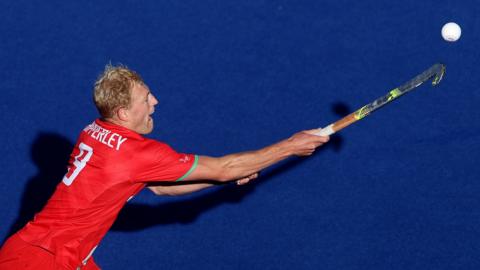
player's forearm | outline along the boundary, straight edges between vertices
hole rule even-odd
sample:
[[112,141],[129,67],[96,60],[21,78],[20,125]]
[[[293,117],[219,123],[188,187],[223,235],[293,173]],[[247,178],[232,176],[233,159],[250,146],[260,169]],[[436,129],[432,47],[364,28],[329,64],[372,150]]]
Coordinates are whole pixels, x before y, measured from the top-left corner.
[[241,178],[255,173],[278,162],[287,158],[293,154],[291,148],[289,140],[285,140],[256,151],[252,151],[228,155],[220,158],[223,174],[221,178],[225,180],[231,180]]
[[157,195],[172,196],[177,196],[184,195],[205,189],[215,185],[212,183],[207,183],[187,184],[179,183],[178,185],[162,186],[149,186],[148,188]]
[[228,155],[218,158],[206,156],[200,156],[195,170],[184,179],[195,181],[206,179],[210,179],[225,182],[243,178],[250,175],[253,175],[271,165],[287,158],[293,155],[298,156],[308,156],[312,154],[317,147],[328,141],[328,137],[313,135],[313,132],[318,132],[318,130],[310,130],[296,133],[291,137],[287,139],[259,150]]

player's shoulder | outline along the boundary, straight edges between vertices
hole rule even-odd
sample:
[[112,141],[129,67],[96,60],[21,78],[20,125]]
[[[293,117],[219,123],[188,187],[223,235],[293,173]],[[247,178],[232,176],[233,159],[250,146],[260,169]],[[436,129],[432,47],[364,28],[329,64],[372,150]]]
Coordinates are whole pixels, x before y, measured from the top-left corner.
[[166,143],[158,140],[144,137],[143,140],[136,142],[140,145],[150,150],[156,151],[167,150],[172,148]]

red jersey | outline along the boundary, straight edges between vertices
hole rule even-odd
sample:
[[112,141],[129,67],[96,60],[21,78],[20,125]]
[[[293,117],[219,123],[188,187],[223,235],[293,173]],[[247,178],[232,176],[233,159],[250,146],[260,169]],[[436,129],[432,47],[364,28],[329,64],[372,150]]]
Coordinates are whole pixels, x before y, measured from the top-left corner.
[[55,254],[57,264],[67,269],[74,269],[85,264],[100,241],[114,222],[120,210],[127,201],[145,187],[146,183],[157,181],[176,181],[181,180],[191,173],[196,166],[198,156],[178,153],[166,144],[146,138],[126,128],[96,119],[82,131],[71,155],[68,171],[52,196],[42,211],[19,232],[19,236],[28,243],[44,248]]

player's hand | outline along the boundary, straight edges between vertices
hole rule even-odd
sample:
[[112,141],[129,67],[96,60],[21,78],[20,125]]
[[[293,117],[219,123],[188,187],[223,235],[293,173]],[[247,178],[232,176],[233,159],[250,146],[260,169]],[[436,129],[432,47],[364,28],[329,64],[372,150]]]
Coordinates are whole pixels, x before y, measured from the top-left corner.
[[307,130],[296,133],[292,137],[287,140],[291,145],[293,149],[293,155],[300,156],[308,156],[312,154],[318,147],[329,141],[329,136],[321,136],[315,135],[320,129],[313,129],[311,130]]
[[237,185],[244,185],[248,183],[252,180],[257,178],[258,177],[258,173],[254,173],[256,174],[253,174],[244,178],[238,179],[236,182]]

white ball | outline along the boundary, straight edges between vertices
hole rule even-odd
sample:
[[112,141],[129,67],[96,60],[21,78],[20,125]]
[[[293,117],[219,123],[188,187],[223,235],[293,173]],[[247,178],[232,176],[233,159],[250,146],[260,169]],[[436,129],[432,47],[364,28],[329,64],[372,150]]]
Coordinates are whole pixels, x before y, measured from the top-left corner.
[[448,22],[450,23],[446,23],[442,28],[441,32],[443,39],[449,42],[454,42],[458,40],[460,38],[461,34],[461,29],[459,25],[453,22]]

